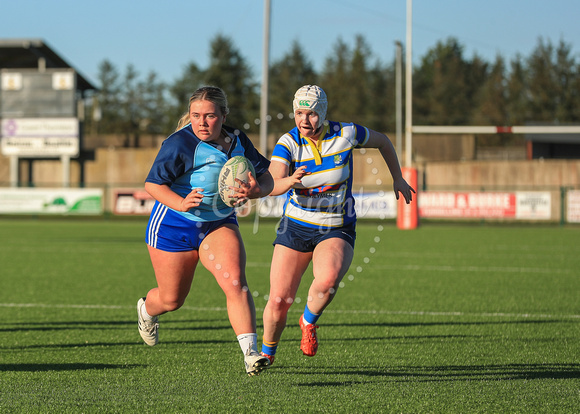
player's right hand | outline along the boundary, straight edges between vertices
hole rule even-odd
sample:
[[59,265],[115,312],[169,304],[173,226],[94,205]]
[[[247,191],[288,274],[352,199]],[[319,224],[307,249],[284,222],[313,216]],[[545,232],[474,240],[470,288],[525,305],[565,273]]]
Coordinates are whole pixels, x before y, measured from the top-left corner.
[[184,198],[182,202],[180,211],[185,212],[189,211],[191,208],[199,206],[204,196],[202,195],[203,189],[201,188],[195,188]]
[[311,174],[311,172],[306,171],[306,166],[301,166],[295,170],[291,177],[293,181],[292,185],[293,184],[301,183],[301,179],[305,176]]

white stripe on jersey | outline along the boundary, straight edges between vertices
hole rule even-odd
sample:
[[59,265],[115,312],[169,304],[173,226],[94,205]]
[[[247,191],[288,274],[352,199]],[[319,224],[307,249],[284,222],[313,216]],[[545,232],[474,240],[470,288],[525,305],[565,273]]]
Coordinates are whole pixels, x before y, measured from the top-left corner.
[[340,211],[336,213],[331,213],[319,211],[308,211],[297,207],[290,202],[286,206],[284,213],[289,218],[313,225],[328,227],[339,227],[343,225],[343,215]]
[[289,166],[290,164],[285,158],[274,156],[272,156],[271,159],[271,161],[276,161],[281,162]]
[[337,168],[332,168],[317,172],[313,172],[309,175],[304,176],[301,181],[303,186],[306,188],[317,188],[321,186],[333,186],[347,181],[350,175],[350,166],[347,162],[346,164],[335,167]]

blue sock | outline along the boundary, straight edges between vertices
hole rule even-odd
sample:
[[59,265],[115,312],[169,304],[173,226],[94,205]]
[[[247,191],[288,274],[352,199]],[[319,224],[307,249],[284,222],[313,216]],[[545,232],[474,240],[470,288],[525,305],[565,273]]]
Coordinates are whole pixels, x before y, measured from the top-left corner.
[[271,342],[263,340],[261,352],[268,355],[274,356],[276,352],[277,348],[279,342]]
[[310,311],[307,305],[305,306],[304,315],[304,320],[309,323],[311,324],[315,324],[321,315],[321,313],[319,314],[315,314]]

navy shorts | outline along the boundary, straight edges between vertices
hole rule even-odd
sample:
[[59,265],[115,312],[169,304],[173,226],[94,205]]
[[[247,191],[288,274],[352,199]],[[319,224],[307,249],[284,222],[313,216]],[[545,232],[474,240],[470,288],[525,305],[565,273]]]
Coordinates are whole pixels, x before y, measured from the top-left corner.
[[230,223],[237,226],[238,224],[235,213],[223,219],[217,221],[207,222],[193,221],[186,218],[162,204],[158,202],[156,202],[151,213],[147,227],[146,238],[146,243],[151,246],[157,249],[170,252],[177,252],[198,250],[203,239],[210,233],[222,225]]
[[317,245],[324,240],[332,238],[339,238],[346,241],[354,248],[356,236],[355,222],[341,227],[331,228],[310,228],[299,224],[283,216],[279,224],[277,231],[277,236],[273,244],[279,244],[300,252],[312,252]]

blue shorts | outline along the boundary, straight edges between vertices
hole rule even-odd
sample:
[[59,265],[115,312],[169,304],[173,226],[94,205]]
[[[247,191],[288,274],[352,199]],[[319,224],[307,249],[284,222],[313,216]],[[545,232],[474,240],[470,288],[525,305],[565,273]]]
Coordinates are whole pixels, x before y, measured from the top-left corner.
[[299,224],[283,216],[279,224],[277,231],[277,236],[273,243],[274,245],[279,244],[300,252],[312,252],[317,245],[324,240],[332,238],[339,238],[346,241],[354,248],[356,236],[355,222],[341,227],[331,228],[310,228]]
[[235,213],[223,219],[217,221],[207,222],[193,221],[186,218],[157,201],[152,210],[147,227],[146,236],[146,243],[151,246],[157,249],[170,252],[177,252],[198,250],[202,240],[210,233],[225,224],[231,223],[237,226],[238,224]]

